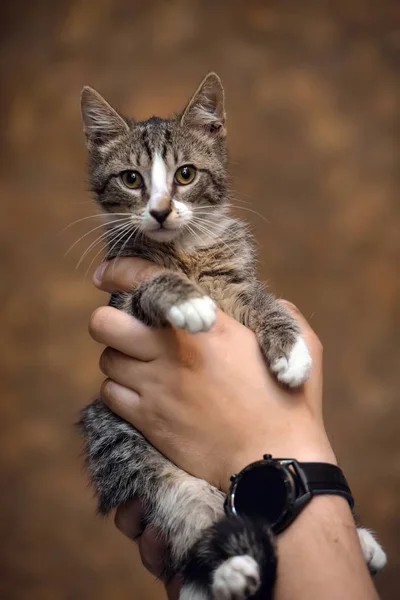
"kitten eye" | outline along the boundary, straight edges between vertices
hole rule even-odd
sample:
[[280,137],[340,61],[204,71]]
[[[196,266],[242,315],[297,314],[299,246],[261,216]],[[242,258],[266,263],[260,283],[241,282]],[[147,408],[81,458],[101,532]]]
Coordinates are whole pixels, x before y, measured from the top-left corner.
[[122,182],[127,188],[132,189],[137,189],[143,187],[143,179],[138,171],[131,170],[127,170],[120,174],[120,178]]
[[197,169],[192,165],[185,165],[179,168],[178,168],[175,174],[174,179],[176,184],[183,185],[187,185],[191,183],[194,179],[196,175]]

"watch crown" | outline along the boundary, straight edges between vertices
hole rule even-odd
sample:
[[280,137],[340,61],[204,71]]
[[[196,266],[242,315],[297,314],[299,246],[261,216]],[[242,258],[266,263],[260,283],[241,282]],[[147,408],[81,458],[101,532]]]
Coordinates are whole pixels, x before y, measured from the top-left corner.
[[264,460],[268,460],[272,459],[272,455],[270,454],[265,454],[263,457]]
[[230,481],[233,482],[237,479],[237,474],[233,474],[232,476],[231,474]]

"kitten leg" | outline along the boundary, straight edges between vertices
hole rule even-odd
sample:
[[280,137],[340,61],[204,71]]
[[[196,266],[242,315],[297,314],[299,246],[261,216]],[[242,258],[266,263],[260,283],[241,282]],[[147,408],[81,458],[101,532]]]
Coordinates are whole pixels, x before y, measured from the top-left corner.
[[137,496],[141,498],[145,511],[145,521],[152,524],[159,530],[169,549],[169,563],[165,565],[167,573],[174,574],[181,569],[183,558],[205,530],[223,515],[223,494],[205,481],[186,474],[169,461],[148,442],[143,436],[125,421],[113,413],[98,399],[82,411],[80,428],[84,437],[86,454],[86,464],[98,501],[98,509],[101,514],[106,514]]
[[190,476],[170,463],[160,478],[159,485],[152,503],[151,523],[160,533],[161,537],[165,540],[168,550],[164,570],[167,578],[181,571],[186,561],[188,554],[195,544],[209,528],[222,518],[224,514],[223,507],[224,495],[206,481]]
[[275,583],[277,562],[275,551],[274,540],[269,527],[265,522],[238,518],[224,517],[202,535],[189,554],[188,561],[183,573],[185,585],[182,590],[180,600],[200,599],[225,600],[245,600],[252,598],[262,600],[271,600]]
[[117,300],[113,298],[113,305],[131,314],[151,326],[160,327],[170,324],[178,328],[186,330],[191,333],[196,333],[209,330],[216,321],[216,306],[213,300],[208,296],[193,282],[176,272],[163,272],[141,285],[131,294],[118,295]]
[[357,531],[364,556],[371,574],[376,574],[384,568],[387,562],[386,554],[383,549],[374,537],[372,532],[364,528],[358,528]]
[[264,354],[269,364],[270,369],[275,375],[279,381],[291,387],[301,386],[308,378],[311,370],[312,360],[306,344],[300,333],[299,326],[286,307],[280,303],[270,294],[267,293],[261,284],[254,291],[252,304],[250,309],[249,326],[257,335]]

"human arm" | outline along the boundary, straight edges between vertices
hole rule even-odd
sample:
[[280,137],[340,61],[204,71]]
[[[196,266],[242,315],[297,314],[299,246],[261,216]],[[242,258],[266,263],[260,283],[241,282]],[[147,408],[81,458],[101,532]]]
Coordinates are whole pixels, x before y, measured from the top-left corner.
[[[336,462],[325,431],[322,416],[322,349],[318,339],[301,316],[295,312],[313,357],[314,365],[310,379],[302,389],[295,391],[283,390],[266,370],[255,336],[248,330],[222,313],[218,315],[217,324],[209,333],[192,336],[174,329],[150,330],[130,317],[110,308],[103,308],[95,313],[91,322],[91,333],[96,340],[109,346],[101,358],[102,370],[109,378],[103,387],[103,398],[110,408],[141,430],[151,442],[180,467],[227,491],[230,475],[268,452],[274,455],[306,461]],[[320,497],[314,499],[293,524],[278,538],[279,572],[276,596],[277,600],[325,598],[373,599],[377,597],[364,563],[350,510],[342,498]],[[107,266],[101,284],[104,291],[129,290],[150,275],[156,267],[135,259],[123,259],[113,267]],[[116,522],[129,533],[129,508],[119,510]],[[141,540],[151,539],[151,535],[145,532]]]

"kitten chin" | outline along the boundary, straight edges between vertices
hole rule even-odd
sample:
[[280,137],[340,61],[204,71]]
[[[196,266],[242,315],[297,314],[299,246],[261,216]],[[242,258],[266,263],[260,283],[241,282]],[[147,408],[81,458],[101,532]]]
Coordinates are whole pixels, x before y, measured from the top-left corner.
[[184,235],[184,231],[180,229],[153,229],[155,230],[147,229],[149,230],[143,229],[142,232],[149,240],[163,244],[164,243],[170,243],[179,240]]

